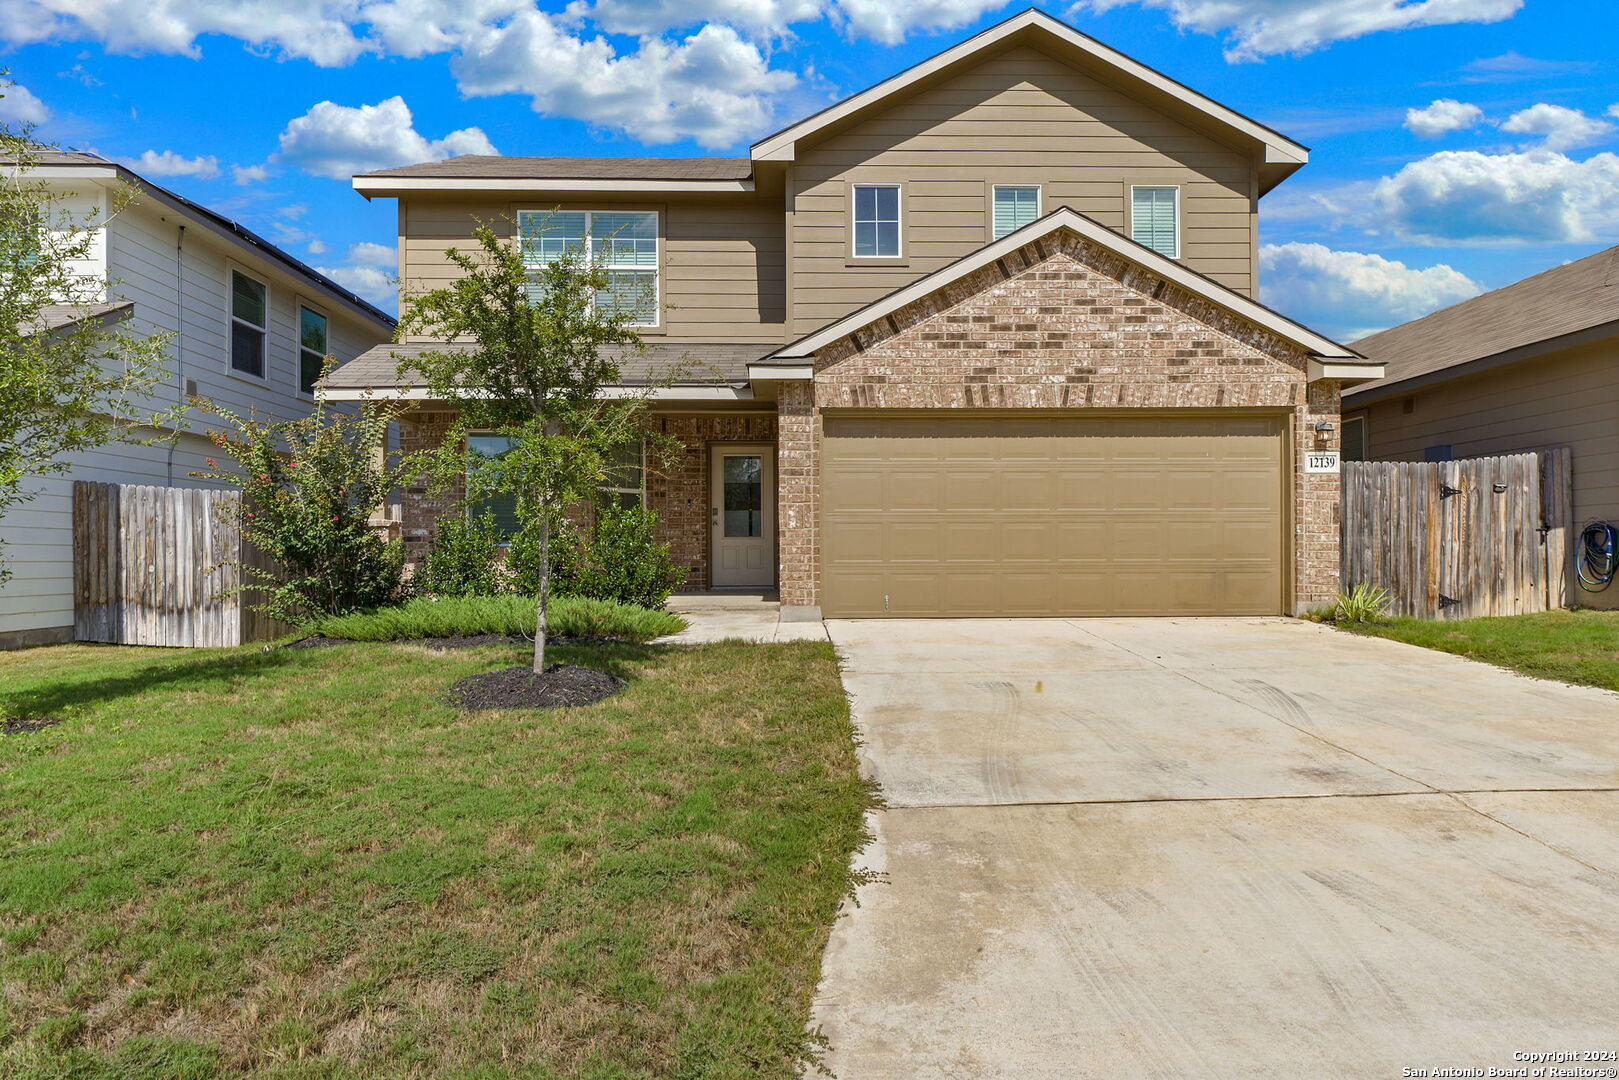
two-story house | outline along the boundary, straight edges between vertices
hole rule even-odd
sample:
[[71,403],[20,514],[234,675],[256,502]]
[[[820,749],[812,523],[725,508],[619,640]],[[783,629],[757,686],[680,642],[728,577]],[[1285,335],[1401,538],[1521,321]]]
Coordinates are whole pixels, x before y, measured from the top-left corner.
[[[100,221],[88,260],[75,270],[100,288],[100,303],[89,309],[64,305],[43,313],[45,320],[90,317],[122,318],[136,334],[172,333],[168,376],[147,405],[152,414],[199,394],[259,419],[288,419],[308,413],[325,356],[344,362],[391,338],[395,321],[381,310],[241,225],[93,153],[45,151],[27,174],[30,180],[49,184],[60,199],[58,208],[76,222]],[[0,587],[0,647],[72,640],[74,617],[72,481],[79,480],[174,487],[218,486],[192,477],[216,451],[204,433],[217,419],[191,411],[170,431],[145,430],[141,443],[117,443],[75,457],[70,471],[26,481],[36,496],[0,517],[11,579]],[[109,221],[110,207],[131,187],[135,198]]]
[[[1335,451],[1340,388],[1382,369],[1254,300],[1258,199],[1305,163],[1306,148],[1038,11],[1027,11],[756,143],[746,158],[630,159],[464,157],[356,176],[360,194],[398,199],[401,280],[408,291],[446,280],[445,247],[468,244],[476,220],[498,221],[537,263],[567,244],[590,244],[616,276],[602,303],[651,294],[640,329],[650,347],[625,373],[627,383],[685,364],[680,384],[658,389],[651,423],[684,443],[684,459],[624,491],[653,507],[694,588],[779,588],[784,617],[1279,614],[1329,599],[1338,587],[1339,475],[1306,462],[1310,451]],[[403,432],[408,443],[432,444],[454,408],[398,374],[399,358],[435,343],[408,342],[372,352],[330,376],[328,392],[341,399],[375,392],[422,402]],[[406,541],[419,556],[447,502],[412,491],[404,503]]]

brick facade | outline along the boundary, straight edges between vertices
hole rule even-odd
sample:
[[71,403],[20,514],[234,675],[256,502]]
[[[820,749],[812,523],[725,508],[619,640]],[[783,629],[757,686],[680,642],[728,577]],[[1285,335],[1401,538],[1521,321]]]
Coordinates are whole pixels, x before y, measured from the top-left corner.
[[[784,388],[778,405],[782,603],[819,605],[818,456],[822,409],[1243,409],[1285,412],[1291,419],[1294,476],[1292,597],[1295,610],[1325,601],[1338,589],[1338,474],[1304,474],[1305,451],[1336,449],[1339,389],[1335,382],[1308,383],[1308,356],[1300,348],[1070,233],[1051,234],[824,348],[816,357],[814,383]],[[1318,440],[1313,427],[1318,420],[1335,423],[1330,439]]]
[[[767,413],[715,413],[649,414],[645,425],[676,440],[680,449],[673,462],[663,467],[649,467],[646,479],[647,504],[658,514],[658,538],[669,543],[674,561],[691,568],[682,591],[699,591],[709,586],[709,447],[719,443],[775,443],[777,418]],[[465,495],[461,486],[435,493],[425,483],[405,488],[401,497],[402,533],[410,566],[416,565],[429,550],[439,517],[456,509]],[[419,410],[408,414],[400,420],[401,449],[408,452],[440,446],[454,417],[450,412]]]

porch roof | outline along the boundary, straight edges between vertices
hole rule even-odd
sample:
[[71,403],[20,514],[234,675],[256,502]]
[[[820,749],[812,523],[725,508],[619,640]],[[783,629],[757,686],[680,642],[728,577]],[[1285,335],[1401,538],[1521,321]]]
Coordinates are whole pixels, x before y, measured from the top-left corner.
[[[648,342],[644,351],[620,353],[621,386],[636,387],[670,380],[674,386],[724,387],[747,383],[749,363],[755,363],[773,347],[766,343],[736,343]],[[425,388],[418,373],[401,374],[401,364],[429,353],[467,347],[445,342],[406,342],[378,344],[331,372],[320,384],[330,397],[345,399],[373,393],[380,397],[400,396],[398,391],[421,391]]]

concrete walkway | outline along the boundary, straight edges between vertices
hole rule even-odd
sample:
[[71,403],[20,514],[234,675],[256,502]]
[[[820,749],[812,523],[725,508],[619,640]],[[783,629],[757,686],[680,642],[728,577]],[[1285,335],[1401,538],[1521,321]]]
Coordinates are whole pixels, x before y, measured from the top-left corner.
[[724,640],[763,642],[807,640],[828,640],[825,625],[820,621],[782,622],[779,617],[780,605],[774,592],[711,592],[676,595],[669,600],[667,608],[686,619],[690,625],[685,631],[657,639],[654,643],[692,644]]
[[1619,1049],[1619,695],[1527,679],[1443,654],[1286,620],[833,621],[869,769],[887,798],[863,862],[884,877],[863,889],[833,930],[814,1017],[831,1041],[830,1068],[841,1080],[1112,1077],[1401,1077],[1403,1068],[1515,1067],[1514,1052]]

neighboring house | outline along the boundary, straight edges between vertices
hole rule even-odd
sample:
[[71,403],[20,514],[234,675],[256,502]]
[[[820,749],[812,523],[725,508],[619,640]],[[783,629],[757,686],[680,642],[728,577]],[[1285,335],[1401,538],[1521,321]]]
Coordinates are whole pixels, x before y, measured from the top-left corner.
[[[1381,374],[1353,352],[1254,302],[1258,199],[1306,162],[1307,149],[1037,11],[1027,11],[759,142],[747,158],[621,159],[467,157],[361,175],[353,183],[364,196],[399,199],[401,275],[407,292],[447,280],[446,246],[466,244],[477,219],[502,220],[537,264],[568,245],[592,243],[616,276],[607,304],[654,290],[661,304],[643,314],[647,353],[625,372],[627,382],[652,380],[671,363],[693,365],[676,386],[658,389],[651,424],[685,444],[683,460],[663,474],[619,480],[621,494],[651,505],[693,588],[778,588],[786,617],[1289,613],[1334,596],[1338,580],[1338,475],[1305,471],[1305,451],[1335,449],[1340,384]],[[454,409],[397,374],[397,357],[433,343],[378,348],[330,377],[327,392],[346,400],[374,391],[423,402],[401,429],[406,445],[433,445]],[[450,500],[404,494],[405,539],[417,559]]]
[[[1369,460],[1437,461],[1567,446],[1572,452],[1574,524],[1596,521],[1619,523],[1619,247],[1611,248],[1363,339],[1354,346],[1371,360],[1386,364],[1386,377],[1344,395],[1344,456]],[[1579,594],[1581,604],[1604,607],[1619,606],[1619,590]]]
[[[102,221],[121,183],[135,186],[136,199],[98,232],[91,259],[79,272],[98,282],[112,282],[104,303],[88,313],[125,319],[135,333],[178,332],[170,348],[170,376],[149,403],[155,412],[197,393],[259,418],[289,419],[308,412],[323,353],[344,362],[391,337],[394,323],[390,316],[240,225],[91,153],[47,152],[30,175],[65,194],[64,209]],[[0,518],[11,580],[0,587],[0,647],[71,639],[73,622],[72,481],[81,480],[169,486],[218,486],[190,477],[215,450],[202,432],[219,421],[192,410],[175,432],[156,445],[113,444],[78,456],[70,472],[32,481],[39,495]],[[65,306],[42,313],[46,324],[87,314]]]

